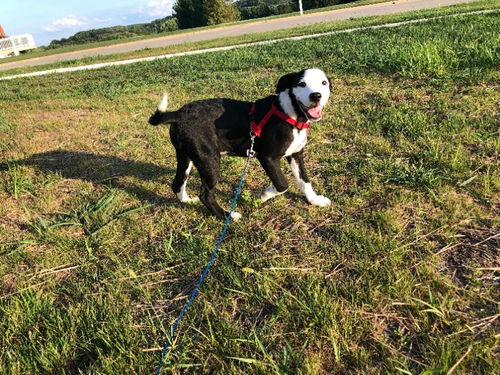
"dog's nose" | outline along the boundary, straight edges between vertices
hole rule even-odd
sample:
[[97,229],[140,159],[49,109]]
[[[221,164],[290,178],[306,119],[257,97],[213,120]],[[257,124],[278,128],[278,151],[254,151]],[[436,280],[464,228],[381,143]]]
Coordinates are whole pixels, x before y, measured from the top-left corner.
[[322,94],[318,92],[315,92],[310,94],[310,100],[313,102],[319,102],[322,96]]

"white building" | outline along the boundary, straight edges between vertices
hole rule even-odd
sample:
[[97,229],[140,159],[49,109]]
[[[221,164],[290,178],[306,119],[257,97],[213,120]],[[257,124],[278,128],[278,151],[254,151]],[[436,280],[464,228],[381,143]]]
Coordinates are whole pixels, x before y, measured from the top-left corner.
[[0,58],[11,56],[18,56],[21,52],[36,48],[36,47],[32,34],[24,34],[22,35],[0,38]]

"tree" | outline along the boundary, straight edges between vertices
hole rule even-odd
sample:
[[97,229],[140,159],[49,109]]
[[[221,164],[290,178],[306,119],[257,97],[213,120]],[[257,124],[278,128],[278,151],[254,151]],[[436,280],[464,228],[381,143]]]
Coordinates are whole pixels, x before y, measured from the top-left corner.
[[179,28],[183,29],[216,24],[234,21],[239,19],[239,13],[236,9],[231,0],[177,0],[174,6],[175,16],[177,20]]
[[240,15],[238,11],[230,0],[203,0],[203,13],[205,19],[204,25],[212,25],[229,22],[235,21],[240,19]]
[[151,22],[152,27],[155,33],[162,33],[176,30],[178,29],[177,20],[175,17],[169,16],[161,19],[157,19]]
[[203,8],[203,0],[177,0],[173,8],[175,12],[175,16],[177,19],[178,26],[182,29],[198,27],[204,25]]

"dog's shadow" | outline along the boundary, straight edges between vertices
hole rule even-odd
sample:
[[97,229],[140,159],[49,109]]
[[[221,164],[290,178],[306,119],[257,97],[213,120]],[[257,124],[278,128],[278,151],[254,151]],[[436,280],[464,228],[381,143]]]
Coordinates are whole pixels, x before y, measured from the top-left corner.
[[[146,162],[128,160],[113,156],[74,151],[59,150],[35,154],[28,158],[7,162],[0,163],[0,170],[7,170],[12,165],[24,165],[29,166],[39,171],[57,173],[67,179],[77,179],[91,182],[96,185],[101,185],[120,189],[135,196],[139,199],[149,201],[154,204],[165,203],[173,203],[174,199],[163,197],[148,189],[143,184],[131,182],[135,179],[143,181],[152,181],[162,179],[162,176],[172,176],[175,172],[174,170]],[[134,177],[131,179],[123,179],[123,177]]]

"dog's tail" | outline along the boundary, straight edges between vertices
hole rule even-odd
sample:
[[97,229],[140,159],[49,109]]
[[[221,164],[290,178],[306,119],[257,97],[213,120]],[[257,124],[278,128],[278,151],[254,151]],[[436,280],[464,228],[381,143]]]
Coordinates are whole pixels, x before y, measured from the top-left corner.
[[154,126],[165,123],[175,123],[178,119],[178,111],[170,112],[167,111],[168,103],[168,94],[164,93],[162,98],[155,112],[149,119],[149,124]]

